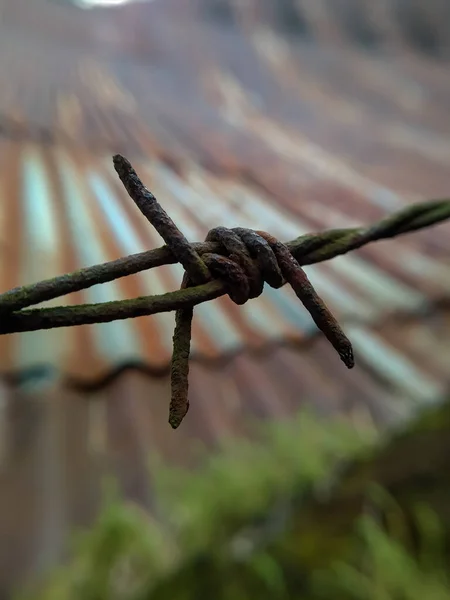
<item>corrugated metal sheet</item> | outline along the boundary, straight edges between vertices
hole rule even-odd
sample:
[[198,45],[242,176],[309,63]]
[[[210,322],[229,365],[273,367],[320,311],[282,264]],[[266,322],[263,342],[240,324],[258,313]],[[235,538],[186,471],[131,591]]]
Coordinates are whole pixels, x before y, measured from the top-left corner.
[[[160,241],[125,194],[112,170],[111,154],[124,152],[187,236],[200,241],[214,225],[239,225],[265,229],[285,240],[309,231],[368,223],[415,200],[446,195],[450,188],[449,99],[448,64],[428,61],[407,51],[391,59],[359,53],[349,46],[329,47],[300,43],[268,25],[272,14],[265,3],[261,13],[238,9],[230,26],[219,27],[207,22],[202,2],[153,2],[111,11],[82,11],[42,0],[30,6],[22,0],[2,3],[0,27],[0,112],[3,138],[0,147],[0,237],[3,259],[0,265],[0,289],[6,289],[160,245]],[[415,357],[411,346],[395,348],[385,335],[373,332],[396,317],[409,315],[413,322],[438,301],[444,306],[450,295],[448,224],[374,246],[308,269],[311,279],[353,338],[358,362],[398,390],[429,399],[439,397],[447,382],[445,369]],[[167,372],[174,316],[170,314],[94,326],[0,337],[1,372],[28,382],[61,375],[76,384],[95,385],[125,365],[137,365],[153,374]],[[260,351],[281,343],[306,343],[317,333],[310,318],[288,290],[267,290],[262,297],[238,308],[226,298],[198,307],[195,316],[193,355],[207,370],[236,353]],[[176,264],[69,296],[65,302],[95,302],[163,292],[178,287],[182,271]]]
[[[232,5],[227,25],[220,28],[200,0],[159,0],[112,11],[77,11],[61,2],[6,0],[0,3],[0,290],[4,290],[162,244],[123,191],[112,168],[111,154],[124,153],[190,240],[202,240],[210,227],[239,225],[266,229],[284,241],[310,231],[368,223],[415,200],[448,195],[450,188],[450,83],[447,63],[432,63],[405,50],[394,58],[364,54],[344,44],[342,24],[319,0],[297,2],[316,38],[326,39],[329,47],[299,43],[295,36],[281,37],[279,3],[257,2],[222,2],[220,15]],[[161,453],[168,461],[192,464],[199,440],[212,447],[225,435],[247,435],[252,418],[285,418],[307,403],[324,414],[343,414],[358,426],[385,425],[409,417],[416,408],[448,396],[450,257],[449,224],[369,247],[327,263],[308,267],[309,276],[346,329],[355,347],[357,366],[348,372],[315,329],[308,315],[287,289],[266,291],[262,297],[238,308],[225,297],[196,309],[190,385],[191,410],[175,435],[166,424],[170,389],[167,374],[174,318],[172,314],[88,327],[0,337],[0,539],[0,589],[58,558],[69,527],[90,521],[98,505],[100,475],[111,469],[119,478],[127,496],[149,507],[153,501],[145,464],[149,450]],[[92,302],[159,293],[179,287],[181,269],[172,265],[65,297],[64,303]],[[390,14],[393,3],[378,2],[377,19]],[[385,19],[388,34],[401,41],[393,19]]]
[[[3,253],[1,290],[160,245],[160,240],[140,216],[118,184],[109,156],[116,151],[125,153],[190,240],[201,240],[214,225],[239,225],[265,229],[285,240],[309,231],[367,223],[414,200],[445,195],[450,188],[450,156],[448,108],[450,97],[446,65],[428,64],[407,55],[390,62],[344,50],[334,53],[312,45],[299,47],[259,26],[244,36],[235,29],[213,30],[193,19],[188,3],[184,21],[174,18],[176,3],[131,6],[118,13],[101,13],[110,35],[105,42],[84,14],[43,2],[35,20],[17,19],[24,9],[7,3],[2,37],[1,94],[5,141],[0,148],[0,171]],[[448,294],[450,284],[448,224],[429,231],[370,247],[307,270],[313,282],[340,319],[358,319],[363,327],[398,311],[413,312]],[[0,340],[2,371],[27,370],[36,366],[49,366],[76,378],[92,379],[125,362],[141,362],[157,371],[166,367],[170,356],[173,315],[158,316],[79,329],[16,335]],[[256,348],[270,341],[289,339],[302,340],[316,331],[310,319],[288,290],[267,290],[263,297],[238,309],[225,298],[196,309],[193,350],[196,357],[213,359],[246,347]],[[68,298],[68,302],[99,301],[167,291],[178,287],[182,271],[175,265],[92,289]],[[139,31],[142,46],[124,47],[119,40]],[[37,77],[30,64],[32,54],[41,66]],[[138,16],[150,27],[147,36],[138,27]],[[113,55],[94,52],[95,40]],[[61,31],[67,31],[70,45],[61,46]],[[93,12],[93,21],[99,25],[99,13]]]
[[[6,289],[162,245],[159,237],[143,219],[118,182],[109,157],[101,158],[58,146],[45,149],[34,144],[4,145],[0,165],[0,194],[4,256],[0,288]],[[217,225],[250,227],[270,231],[281,239],[287,240],[312,230],[335,226],[352,225],[382,213],[363,195],[333,198],[328,192],[322,195],[319,181],[317,194],[291,204],[286,194],[277,203],[269,192],[249,182],[212,173],[198,166],[186,166],[181,175],[159,160],[150,158],[134,161],[138,171],[190,240],[202,240],[209,229]],[[374,323],[391,314],[421,310],[428,304],[449,294],[450,286],[448,226],[444,225],[429,232],[376,246],[308,269],[310,279],[341,320],[358,320],[362,333],[366,323]],[[3,370],[25,370],[38,366],[50,366],[73,377],[94,378],[123,363],[144,363],[158,370],[168,364],[175,316],[163,314],[151,317],[86,327],[12,335],[1,340],[1,362]],[[195,312],[193,351],[197,357],[213,359],[246,347],[257,348],[266,343],[285,339],[302,340],[317,331],[308,314],[288,288],[278,290],[267,289],[263,296],[238,309],[227,297],[199,306]],[[87,290],[68,297],[64,302],[98,302],[169,291],[178,288],[182,274],[181,265],[172,265]],[[405,201],[395,195],[397,206]],[[289,141],[296,150],[302,147]]]
[[3,542],[0,546],[0,586],[23,580],[26,574],[46,567],[62,555],[70,528],[91,523],[101,496],[102,473],[115,474],[126,497],[156,511],[148,462],[148,453],[159,453],[168,462],[184,466],[198,464],[200,444],[209,449],[217,447],[223,437],[250,434],[253,419],[288,418],[301,407],[312,406],[320,413],[348,419],[358,428],[384,427],[410,417],[417,408],[442,398],[449,386],[450,312],[441,310],[417,320],[395,320],[363,333],[356,327],[349,331],[358,347],[360,362],[351,373],[339,367],[328,344],[320,338],[306,347],[276,347],[259,355],[245,352],[212,368],[194,361],[191,368],[190,385],[192,396],[191,408],[181,428],[174,434],[167,425],[167,409],[170,391],[168,377],[156,378],[130,370],[107,384],[83,394],[57,385],[44,394],[2,386],[0,390],[1,424],[0,447],[0,532]]
[[[123,10],[87,13],[41,1],[24,13],[25,4],[4,2],[0,50],[1,112],[4,118],[0,157],[0,237],[4,259],[0,266],[0,285],[3,290],[157,246],[162,243],[123,191],[112,168],[111,154],[124,152],[189,239],[202,240],[210,228],[220,224],[266,229],[284,241],[310,231],[368,223],[413,201],[448,194],[450,157],[448,109],[450,94],[446,64],[432,63],[406,52],[390,61],[340,46],[339,51],[311,44],[302,45],[267,28],[264,15],[238,13],[234,27],[215,28],[201,20],[203,4],[169,2],[130,6]],[[347,329],[354,343],[358,362],[400,392],[430,400],[439,398],[447,383],[445,371],[412,356],[410,347],[397,348],[373,330],[403,315],[418,316],[450,296],[448,223],[432,229],[373,246],[307,269],[313,283]],[[153,317],[78,328],[0,337],[1,372],[27,383],[63,376],[76,385],[97,385],[128,364],[158,375],[168,371],[174,315],[164,314]],[[317,333],[312,321],[288,289],[266,290],[263,296],[238,309],[226,297],[196,308],[192,356],[207,368],[214,368],[231,356],[288,343],[305,344]],[[68,296],[64,303],[95,302],[164,292],[178,287],[182,272],[176,264]],[[31,55],[41,64],[39,71],[31,67]],[[339,360],[330,357],[331,365],[340,368]]]

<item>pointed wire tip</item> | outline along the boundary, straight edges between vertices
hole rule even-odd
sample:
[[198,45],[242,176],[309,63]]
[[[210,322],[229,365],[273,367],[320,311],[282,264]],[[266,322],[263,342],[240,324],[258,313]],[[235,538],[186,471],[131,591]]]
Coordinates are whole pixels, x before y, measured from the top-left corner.
[[355,362],[354,358],[353,349],[350,343],[349,344],[345,349],[344,349],[339,352],[340,358],[349,369],[353,368],[355,366]]
[[170,425],[174,430],[178,428],[181,422],[180,420],[170,417],[168,421]]
[[129,162],[126,158],[119,154],[114,154],[112,160],[113,160],[113,164],[122,163],[129,163]]
[[120,177],[135,172],[130,162],[126,158],[119,154],[113,155],[113,164],[116,171]]
[[186,415],[188,411],[189,405],[181,407],[177,406],[171,406],[170,408],[169,417],[168,421],[172,429],[177,429],[183,420]]

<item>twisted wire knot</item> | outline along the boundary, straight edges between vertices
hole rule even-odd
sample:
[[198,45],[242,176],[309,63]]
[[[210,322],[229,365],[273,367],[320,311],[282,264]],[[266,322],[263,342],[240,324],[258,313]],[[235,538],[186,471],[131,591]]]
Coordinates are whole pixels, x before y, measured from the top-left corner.
[[[348,368],[354,367],[353,349],[350,342],[329,310],[317,294],[302,268],[286,246],[268,233],[237,227],[232,229],[217,227],[209,231],[206,242],[219,242],[225,254],[206,252],[200,256],[160,205],[154,196],[143,184],[127,159],[117,154],[113,160],[116,171],[129,194],[141,211],[156,229],[185,270],[181,288],[209,282],[214,277],[224,282],[228,295],[236,304],[241,305],[262,293],[265,281],[273,288],[278,288],[287,282],[310,313],[317,326],[326,336]],[[169,411],[169,422],[174,429],[179,426],[189,408],[188,389],[189,359],[193,312],[193,307],[178,309],[176,313],[171,370],[171,399]]]
[[264,237],[257,232],[249,229],[239,228],[228,229],[224,227],[218,227],[210,230],[205,241],[211,241],[220,243],[225,251],[226,255],[207,253],[201,255],[214,277],[223,280],[227,287],[228,296],[238,305],[242,305],[250,299],[256,298],[262,294],[265,281],[273,288],[279,288],[285,283],[276,257],[271,247]]
[[[222,281],[231,300],[239,306],[262,294],[265,281],[273,288],[279,288],[288,282],[311,315],[318,328],[322,331],[338,353],[341,359],[348,368],[354,367],[354,360],[352,346],[334,317],[314,289],[302,268],[286,246],[268,233],[239,227],[231,229],[223,227],[217,227],[209,231],[205,241],[220,243],[224,254],[205,252],[195,260],[203,262],[204,267],[203,272],[209,271],[208,278],[212,276]],[[169,422],[173,428],[177,428],[188,411],[188,362],[189,358],[193,309],[177,310],[171,374],[172,378],[172,395],[170,409]],[[186,271],[182,283],[182,288],[192,285],[194,280]],[[196,273],[201,272],[197,265]]]
[[212,274],[225,282],[229,296],[238,306],[262,294],[265,281],[275,289],[282,287],[285,283],[289,283],[296,294],[310,313],[318,328],[322,330],[338,352],[347,367],[353,367],[353,355],[351,346],[331,313],[317,294],[304,271],[285,245],[267,232],[241,228],[228,229],[224,227],[216,227],[207,234],[206,241],[220,242],[228,256],[206,253],[202,257]]

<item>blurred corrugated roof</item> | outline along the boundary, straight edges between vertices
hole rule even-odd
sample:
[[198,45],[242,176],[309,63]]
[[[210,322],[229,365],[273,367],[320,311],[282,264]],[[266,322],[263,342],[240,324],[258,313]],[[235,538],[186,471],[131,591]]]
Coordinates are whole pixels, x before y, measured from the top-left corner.
[[[265,229],[285,240],[310,231],[368,223],[415,200],[448,195],[450,188],[450,82],[447,63],[432,62],[412,51],[431,26],[440,55],[444,57],[449,34],[443,2],[400,3],[411,18],[393,19],[396,2],[341,1],[337,13],[331,0],[276,1],[160,0],[110,10],[78,11],[62,2],[5,0],[0,5],[0,290],[4,290],[162,244],[123,191],[112,168],[111,154],[124,153],[189,239],[197,241],[216,225],[239,225]],[[128,367],[161,375],[167,371],[174,318],[171,314],[94,326],[0,337],[0,409],[0,537],[8,542],[0,550],[0,587],[22,578],[29,569],[42,568],[59,555],[67,527],[89,521],[97,505],[100,474],[111,468],[121,481],[127,496],[149,505],[147,452],[158,451],[171,461],[189,461],[195,440],[213,444],[225,434],[247,434],[249,417],[284,417],[308,402],[324,414],[344,414],[359,424],[374,421],[378,426],[407,417],[416,407],[442,399],[449,390],[450,328],[450,226],[446,225],[366,247],[349,255],[307,268],[310,278],[343,324],[355,347],[357,366],[348,373],[288,291],[267,289],[262,297],[238,308],[224,297],[195,310],[190,413],[174,437],[167,426],[168,377],[149,377]],[[63,302],[99,301],[163,292],[180,286],[181,269],[171,265],[66,297]],[[398,54],[364,53],[368,38],[356,40],[366,24]],[[53,375],[67,377],[42,391],[36,383]],[[410,37],[414,14],[421,15],[422,28]]]
[[[215,29],[193,18],[195,3],[186,3],[184,22],[175,17],[175,2],[131,6],[118,12],[95,13],[94,23],[107,28],[112,57],[95,53],[92,41],[102,37],[83,12],[69,29],[68,8],[41,2],[36,21],[15,19],[18,4],[5,10],[4,28],[10,22],[12,28],[2,36],[2,90],[9,79],[8,93],[1,95],[5,139],[0,150],[3,257],[1,288],[6,289],[160,245],[161,240],[146,224],[118,184],[109,156],[116,151],[125,153],[189,239],[200,240],[216,225],[260,227],[285,240],[309,231],[367,223],[414,200],[444,195],[450,190],[450,154],[448,108],[450,96],[446,65],[427,63],[409,54],[387,63],[383,59],[356,54],[348,48],[335,53],[313,45],[297,46],[262,26],[251,30]],[[448,224],[430,230],[374,246],[308,269],[311,280],[341,320],[357,320],[362,330],[392,314],[419,311],[434,301],[448,296],[450,285]],[[90,327],[7,336],[0,340],[2,371],[25,371],[37,366],[53,367],[72,377],[92,380],[125,363],[142,363],[156,371],[166,367],[170,356],[173,315],[160,315]],[[196,308],[193,352],[198,358],[214,358],[246,348],[258,348],[268,342],[306,339],[316,331],[309,317],[287,289],[269,290],[260,298],[238,309],[226,298]],[[109,300],[172,290],[179,285],[182,270],[176,264],[67,297],[68,302]],[[60,46],[63,29],[73,33],[70,46]],[[119,41],[138,31],[132,47],[125,48]],[[30,67],[32,54],[41,68]],[[145,36],[138,18],[150,29]]]
[[[3,144],[0,167],[3,255],[1,287],[6,289],[162,245],[159,237],[142,218],[118,182],[109,157],[101,158],[60,146],[45,148],[29,144]],[[260,186],[240,178],[211,173],[197,165],[186,165],[180,174],[156,158],[135,160],[135,167],[190,240],[202,240],[209,229],[218,224],[268,230],[281,239],[287,240],[312,230],[367,221],[383,212],[368,197],[337,185],[329,191],[330,181],[316,183],[317,191],[293,202],[281,192],[278,201]],[[450,244],[446,238],[447,225],[422,234],[374,246],[365,251],[335,259],[329,263],[308,268],[310,279],[341,320],[357,320],[361,329],[395,313],[422,311],[428,304],[449,295],[450,273],[446,262],[450,253]],[[123,363],[142,363],[157,370],[166,366],[170,357],[174,315],[161,315],[80,328],[27,333],[3,337],[0,341],[2,370],[22,371],[38,366],[50,366],[71,376],[92,379]],[[305,339],[315,333],[315,327],[306,311],[287,287],[280,290],[267,289],[262,297],[238,308],[226,297],[200,306],[195,311],[193,351],[197,357],[214,358],[237,351],[243,347],[257,348],[268,342]],[[172,265],[93,288],[68,297],[63,302],[96,302],[171,291],[180,284],[182,273],[181,265]],[[274,159],[288,171],[288,164],[272,151]],[[397,206],[405,202],[394,196]]]
[[359,350],[359,362],[351,373],[338,364],[328,343],[320,338],[305,351],[287,347],[276,347],[264,354],[255,355],[245,352],[216,367],[206,366],[193,361],[190,375],[191,409],[181,428],[173,433],[166,422],[170,385],[167,377],[153,378],[137,372],[127,372],[110,384],[82,393],[60,386],[47,389],[45,394],[12,388],[3,384],[0,389],[0,530],[3,543],[0,547],[0,586],[24,581],[26,574],[46,568],[60,557],[66,546],[66,535],[73,526],[85,526],[92,522],[101,496],[102,475],[115,473],[125,497],[157,511],[148,464],[148,453],[160,454],[167,462],[191,466],[198,463],[199,443],[210,449],[218,446],[224,437],[250,434],[252,419],[287,418],[301,407],[311,406],[322,415],[347,419],[360,429],[386,426],[407,419],[420,407],[443,397],[448,375],[450,324],[449,312],[437,310],[419,320],[393,320],[369,331],[351,327],[349,333]]

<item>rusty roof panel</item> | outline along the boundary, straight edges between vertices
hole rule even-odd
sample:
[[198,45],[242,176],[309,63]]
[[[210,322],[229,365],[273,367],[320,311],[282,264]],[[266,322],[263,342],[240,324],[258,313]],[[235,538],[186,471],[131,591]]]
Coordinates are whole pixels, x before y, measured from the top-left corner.
[[[145,221],[118,183],[109,157],[100,158],[59,146],[46,148],[32,144],[4,144],[0,163],[2,235],[5,259],[2,264],[1,288],[6,289],[158,246],[163,242]],[[182,175],[155,158],[135,160],[137,170],[188,238],[194,241],[204,239],[208,230],[217,225],[250,227],[270,231],[283,241],[307,232],[335,226],[353,225],[364,220],[364,199],[337,201],[329,193],[313,195],[295,206],[275,201],[269,192],[251,182],[211,173],[197,165],[185,166]],[[375,323],[392,314],[416,311],[449,294],[450,277],[446,261],[450,247],[443,235],[449,226],[443,224],[435,230],[376,245],[366,250],[306,268],[312,282],[341,320],[358,320],[362,325]],[[2,363],[8,369],[22,370],[44,364],[52,366],[70,375],[96,376],[119,363],[135,362],[148,364],[157,369],[165,366],[170,358],[173,315],[163,314],[151,317],[72,329],[37,332],[8,336],[1,341]],[[288,288],[277,290],[267,289],[262,297],[238,308],[226,297],[196,308],[193,347],[194,355],[201,358],[214,358],[237,351],[243,347],[257,348],[266,343],[284,339],[301,340],[315,334],[315,324]],[[176,289],[182,279],[181,265],[171,265],[71,295],[64,302],[99,302],[149,294],[157,294]],[[427,241],[440,239],[438,251],[429,252]],[[60,298],[49,304],[61,304]]]
[[209,449],[219,446],[224,437],[251,434],[254,419],[288,418],[302,407],[310,406],[321,415],[347,419],[359,428],[384,428],[399,423],[425,404],[439,401],[448,396],[450,382],[448,372],[450,317],[448,308],[417,318],[394,320],[362,332],[356,327],[350,328],[360,359],[352,372],[339,367],[328,344],[319,337],[304,346],[279,347],[257,354],[246,351],[215,366],[192,362],[190,379],[191,408],[177,434],[172,436],[166,419],[171,387],[167,377],[156,378],[134,371],[123,373],[107,385],[83,393],[58,385],[44,391],[14,388],[0,382],[0,487],[0,532],[3,539],[11,539],[7,553],[0,553],[0,583],[23,576],[24,571],[43,569],[42,558],[52,561],[62,553],[68,528],[91,523],[101,496],[102,473],[116,474],[126,498],[157,510],[148,469],[148,453],[158,453],[171,464],[190,466],[198,463],[199,444]]
[[[369,223],[413,201],[449,195],[450,86],[447,63],[426,61],[411,36],[411,20],[397,18],[392,1],[342,0],[337,11],[333,0],[215,2],[215,16],[206,10],[213,0],[157,0],[114,10],[77,11],[59,1],[2,0],[0,11],[0,291],[162,244],[123,191],[112,168],[111,154],[125,154],[189,239],[200,240],[216,225],[241,225],[265,229],[285,240],[310,231]],[[252,420],[287,417],[306,404],[325,415],[344,415],[360,427],[383,427],[409,417],[419,407],[449,397],[449,224],[368,247],[306,270],[345,328],[355,347],[356,367],[347,372],[290,291],[266,289],[262,297],[238,308],[225,297],[196,308],[190,382],[191,409],[175,437],[168,428],[169,383],[167,374],[174,320],[173,313],[107,324],[0,337],[0,505],[0,538],[8,540],[8,552],[0,555],[0,588],[46,566],[61,554],[68,527],[90,522],[99,504],[101,475],[110,470],[118,476],[127,497],[151,507],[153,497],[147,469],[148,451],[159,453],[172,463],[194,464],[198,443],[217,446],[224,435],[248,435]],[[164,292],[179,287],[182,270],[175,264],[71,295],[62,301],[71,303],[111,300]],[[422,15],[425,33],[434,27],[438,53],[445,56],[449,31],[440,0],[402,3],[406,16]],[[361,52],[362,40],[355,40],[369,21],[375,34],[398,52],[390,56]],[[298,31],[287,31],[286,10],[291,10]],[[324,45],[303,43],[306,38],[324,41]],[[52,381],[59,374],[66,383]]]
[[[169,2],[137,4],[113,11],[85,12],[41,0],[35,16],[25,13],[23,2],[5,2],[0,39],[1,120],[3,140],[0,145],[0,237],[4,259],[0,266],[1,290],[158,246],[162,242],[125,195],[112,169],[111,154],[124,152],[189,239],[201,241],[212,226],[237,225],[266,229],[284,241],[310,231],[368,223],[415,200],[448,194],[450,158],[448,108],[450,93],[446,65],[427,61],[407,51],[389,61],[342,46],[338,48],[297,43],[297,39],[280,35],[267,4],[259,15],[239,13],[233,26],[218,28],[205,21],[202,2]],[[307,269],[314,284],[341,321],[358,323],[361,355],[368,356],[363,340],[365,329],[395,314],[413,314],[449,296],[449,224],[365,248],[359,251]],[[174,315],[164,314],[153,317],[78,328],[1,337],[0,356],[3,371],[20,372],[43,366],[77,379],[94,379],[125,363],[144,363],[155,373],[168,368]],[[226,297],[196,308],[192,354],[202,360],[218,359],[246,348],[257,349],[276,342],[306,340],[317,331],[308,315],[288,289],[266,290],[263,296],[238,309]],[[177,264],[86,290],[63,300],[71,303],[104,301],[175,290],[183,275]],[[30,55],[38,61],[40,69],[31,68]],[[270,13],[275,27],[266,27]]]

